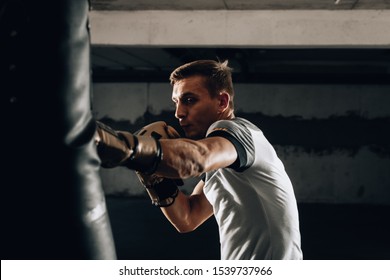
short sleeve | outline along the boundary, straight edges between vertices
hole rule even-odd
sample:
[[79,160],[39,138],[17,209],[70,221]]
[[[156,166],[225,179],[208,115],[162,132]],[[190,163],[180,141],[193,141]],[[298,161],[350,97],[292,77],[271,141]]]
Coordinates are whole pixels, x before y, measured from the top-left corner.
[[213,137],[218,136],[223,137],[230,141],[234,146],[237,152],[238,157],[236,161],[229,167],[239,172],[243,172],[253,164],[254,160],[254,145],[253,138],[251,133],[244,123],[243,123],[238,120],[234,119],[232,120],[224,120],[218,121],[212,124],[208,130],[206,137]]

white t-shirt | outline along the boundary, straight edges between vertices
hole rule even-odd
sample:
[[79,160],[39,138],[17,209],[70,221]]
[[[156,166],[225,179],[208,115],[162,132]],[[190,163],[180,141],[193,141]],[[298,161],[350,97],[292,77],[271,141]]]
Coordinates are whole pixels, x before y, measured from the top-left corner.
[[219,231],[221,247],[221,259],[230,259],[234,260],[243,259],[302,259],[301,242],[299,227],[299,221],[297,205],[293,187],[283,165],[272,146],[265,137],[262,131],[252,123],[242,118],[218,121],[211,125],[207,133],[207,137],[218,136],[224,137],[231,141],[236,148],[238,155],[237,161],[229,167],[206,173],[205,180],[204,193],[213,207],[215,217],[219,227]]

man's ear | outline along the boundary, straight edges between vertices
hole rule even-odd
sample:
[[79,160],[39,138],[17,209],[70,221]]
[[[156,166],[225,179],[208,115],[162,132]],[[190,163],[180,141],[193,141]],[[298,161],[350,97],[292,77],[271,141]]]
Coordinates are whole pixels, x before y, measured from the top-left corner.
[[220,92],[218,97],[219,101],[219,109],[220,113],[224,112],[225,110],[229,108],[230,99],[230,95],[227,92],[223,91],[221,92]]

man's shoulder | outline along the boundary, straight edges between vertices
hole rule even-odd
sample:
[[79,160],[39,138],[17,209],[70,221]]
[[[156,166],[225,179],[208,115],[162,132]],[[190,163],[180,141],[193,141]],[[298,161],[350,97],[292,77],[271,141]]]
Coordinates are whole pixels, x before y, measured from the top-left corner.
[[247,169],[253,164],[254,160],[254,143],[253,136],[249,127],[253,125],[250,122],[244,119],[240,118],[236,118],[232,119],[220,120],[211,125],[207,133],[207,137],[220,136],[225,138],[233,144],[236,149],[238,156],[236,162],[229,167],[237,171],[241,172]]
[[227,129],[231,128],[240,129],[246,129],[259,130],[259,129],[255,124],[248,120],[240,117],[235,117],[237,118],[229,119],[219,120],[213,123],[210,127],[212,129]]

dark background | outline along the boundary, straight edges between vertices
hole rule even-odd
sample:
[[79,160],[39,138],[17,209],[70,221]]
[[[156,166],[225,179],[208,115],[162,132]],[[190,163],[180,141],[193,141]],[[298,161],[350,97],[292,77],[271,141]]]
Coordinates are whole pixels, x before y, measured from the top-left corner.
[[[390,206],[325,204],[315,203],[303,203],[298,205],[300,217],[300,224],[304,259],[311,260],[373,260],[390,259],[390,226],[388,221]],[[154,259],[215,260],[220,258],[218,229],[214,218],[212,217],[193,232],[180,234],[174,228],[164,217],[159,208],[151,205],[150,199],[114,197],[107,197],[107,205],[112,227],[117,253],[119,259],[143,259],[147,260]]]

